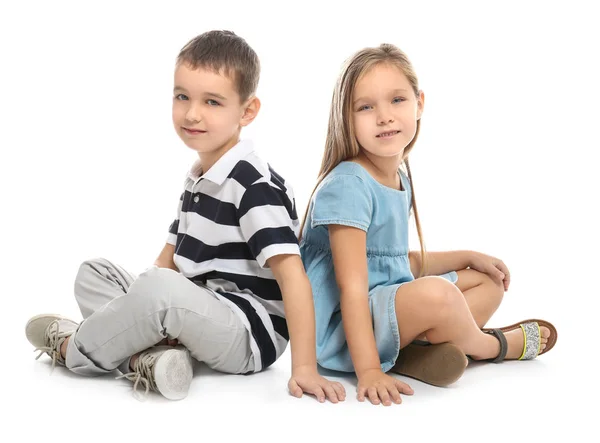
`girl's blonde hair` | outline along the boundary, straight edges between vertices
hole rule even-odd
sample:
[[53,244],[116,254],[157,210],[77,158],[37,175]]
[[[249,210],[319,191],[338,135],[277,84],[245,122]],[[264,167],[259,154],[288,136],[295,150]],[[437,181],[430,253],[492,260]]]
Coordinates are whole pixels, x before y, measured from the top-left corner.
[[[317,183],[311,195],[311,200],[315,191],[324,178],[341,162],[356,157],[359,153],[360,147],[356,137],[351,114],[352,96],[357,83],[362,77],[374,67],[381,64],[388,64],[398,67],[408,79],[415,95],[419,98],[418,80],[411,63],[405,53],[393,45],[389,44],[382,44],[378,47],[361,49],[345,62],[335,87],[332,99],[325,148]],[[415,136],[404,150],[402,162],[405,166],[412,190],[412,204],[421,250],[421,269],[419,277],[426,274],[426,253],[415,196],[411,172],[408,157],[417,139],[420,128],[420,118],[417,123]],[[301,239],[310,206],[310,202],[307,207],[300,231]]]

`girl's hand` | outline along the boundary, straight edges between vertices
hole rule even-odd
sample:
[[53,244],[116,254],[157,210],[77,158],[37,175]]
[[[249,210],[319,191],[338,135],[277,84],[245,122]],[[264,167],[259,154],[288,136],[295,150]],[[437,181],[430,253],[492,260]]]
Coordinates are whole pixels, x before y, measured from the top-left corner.
[[358,380],[358,400],[363,402],[366,396],[372,404],[377,405],[381,403],[385,406],[390,406],[392,402],[399,404],[402,402],[400,394],[413,395],[413,390],[409,385],[386,374],[379,369],[376,369],[367,371],[361,375]]
[[508,269],[502,260],[488,255],[476,252],[472,252],[469,261],[469,266],[470,268],[489,275],[493,280],[503,284],[505,292],[507,291],[510,283],[510,274]]
[[302,397],[303,392],[309,394],[315,395],[319,402],[324,402],[326,397],[333,403],[337,403],[345,400],[345,389],[340,383],[327,380],[318,373],[316,367],[311,367],[305,366],[296,368],[292,372],[292,376],[289,381],[288,386],[289,392],[294,396],[299,398]]

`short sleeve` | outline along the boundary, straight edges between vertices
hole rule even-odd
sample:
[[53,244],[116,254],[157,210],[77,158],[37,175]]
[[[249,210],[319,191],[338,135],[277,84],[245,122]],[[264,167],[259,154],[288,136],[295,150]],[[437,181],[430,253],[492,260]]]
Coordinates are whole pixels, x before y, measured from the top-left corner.
[[411,210],[413,205],[412,202],[412,186],[408,177],[402,170],[399,170],[400,177],[402,181],[403,188],[407,193],[407,198],[408,208],[409,212]]
[[166,242],[174,246],[176,245],[177,237],[179,226],[179,221],[182,208],[182,205],[185,192],[181,194],[178,204],[176,216],[175,218],[169,227],[168,234]]
[[351,175],[337,175],[324,180],[317,190],[313,199],[311,214],[311,227],[334,224],[343,225],[354,227],[367,231],[371,223],[373,206],[372,198],[366,185],[360,177]]
[[250,186],[244,193],[239,205],[238,212],[239,221],[242,234],[252,254],[262,268],[268,267],[266,263],[268,259],[274,256],[284,254],[291,254],[300,255],[298,240],[299,223],[293,194],[290,188],[280,189],[267,182],[260,182]]

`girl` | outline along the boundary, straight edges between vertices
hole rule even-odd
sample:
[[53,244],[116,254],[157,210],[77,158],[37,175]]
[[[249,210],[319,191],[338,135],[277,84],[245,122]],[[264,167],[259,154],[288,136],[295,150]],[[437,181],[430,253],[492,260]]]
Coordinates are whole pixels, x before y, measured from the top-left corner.
[[[410,62],[404,53],[392,45],[384,44],[376,48],[365,48],[346,61],[334,90],[325,149],[317,185],[310,202],[301,232],[301,254],[314,291],[317,331],[317,357],[320,365],[333,370],[355,372],[358,378],[358,399],[363,402],[366,396],[372,404],[401,403],[400,393],[413,394],[412,388],[385,373],[391,370],[399,373],[399,351],[418,338],[425,339],[432,344],[451,343],[473,359],[499,362],[505,359],[530,359],[550,350],[556,342],[557,332],[553,325],[543,320],[529,320],[501,329],[481,329],[494,312],[510,282],[509,270],[499,259],[479,253],[465,251],[425,253],[408,158],[417,138],[424,105],[424,96]],[[420,242],[420,251],[408,251],[408,220],[411,209],[414,214]],[[461,373],[467,362],[463,355]]]

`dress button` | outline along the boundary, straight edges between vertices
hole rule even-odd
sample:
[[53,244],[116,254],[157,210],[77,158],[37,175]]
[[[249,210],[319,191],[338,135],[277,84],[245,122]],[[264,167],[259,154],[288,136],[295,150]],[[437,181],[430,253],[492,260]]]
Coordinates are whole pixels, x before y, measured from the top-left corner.
[[195,196],[194,198],[194,202],[196,202],[196,204],[199,200],[199,196]]

